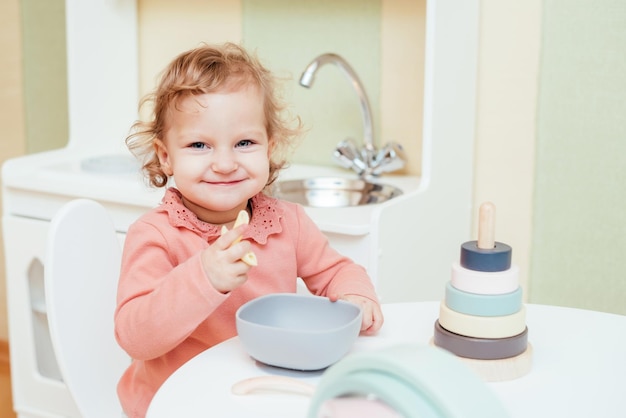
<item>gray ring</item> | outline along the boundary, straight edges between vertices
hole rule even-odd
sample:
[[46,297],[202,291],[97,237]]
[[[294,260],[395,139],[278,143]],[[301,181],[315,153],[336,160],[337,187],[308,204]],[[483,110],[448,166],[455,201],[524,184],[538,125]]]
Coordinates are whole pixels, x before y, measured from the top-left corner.
[[478,247],[477,241],[469,241],[461,244],[460,265],[464,268],[475,271],[493,272],[506,271],[511,267],[512,249],[509,245],[495,241],[494,248],[490,249],[482,249]]
[[517,356],[525,351],[527,347],[527,341],[528,330],[527,326],[522,333],[511,337],[496,339],[492,339],[478,338],[460,335],[449,331],[442,327],[437,319],[434,326],[434,344],[460,357],[483,360],[495,360],[508,358]]

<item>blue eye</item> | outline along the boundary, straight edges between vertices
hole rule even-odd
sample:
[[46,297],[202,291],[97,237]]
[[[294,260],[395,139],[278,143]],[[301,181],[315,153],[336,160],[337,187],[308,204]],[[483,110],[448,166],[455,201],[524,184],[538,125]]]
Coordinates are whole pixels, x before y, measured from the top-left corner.
[[194,142],[189,145],[190,148],[198,149],[202,149],[206,147],[206,144],[205,144],[201,142]]
[[246,140],[242,140],[237,143],[236,147],[246,147],[251,145],[254,143],[253,141],[249,139],[244,139]]

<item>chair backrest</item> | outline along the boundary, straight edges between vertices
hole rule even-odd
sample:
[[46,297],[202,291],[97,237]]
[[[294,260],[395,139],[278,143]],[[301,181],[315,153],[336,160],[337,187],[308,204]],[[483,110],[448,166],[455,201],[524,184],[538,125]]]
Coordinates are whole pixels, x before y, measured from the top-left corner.
[[116,235],[113,223],[104,207],[95,201],[84,199],[76,199],[64,205],[53,218],[50,229],[44,270],[46,303],[52,343],[62,377],[78,408],[84,418],[111,417],[123,416],[116,391],[117,384],[122,374],[130,363],[130,358],[118,345],[114,336],[114,312],[116,304],[116,292],[121,261],[121,246]]

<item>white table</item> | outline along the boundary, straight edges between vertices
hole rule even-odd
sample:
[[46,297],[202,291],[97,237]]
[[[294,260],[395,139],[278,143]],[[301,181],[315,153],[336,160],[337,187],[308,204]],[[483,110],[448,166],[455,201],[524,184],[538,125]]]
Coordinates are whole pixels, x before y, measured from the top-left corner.
[[[523,377],[510,381],[488,384],[510,412],[511,417],[626,417],[626,316],[575,309],[529,304],[527,308],[527,325],[529,329],[529,341],[534,348],[532,371]],[[219,416],[224,417],[255,417],[290,418],[305,417],[310,399],[299,395],[276,393],[260,393],[241,396],[231,394],[231,386],[242,379],[269,374],[292,376],[314,384],[319,380],[322,372],[299,372],[269,367],[252,360],[235,337],[200,354],[185,364],[166,381],[157,393],[148,411],[147,418],[169,418],[174,416],[195,417]],[[379,334],[373,337],[359,337],[352,351],[374,350],[400,343],[428,344],[433,334],[433,325],[438,316],[439,301],[414,303],[384,304],[385,323]]]

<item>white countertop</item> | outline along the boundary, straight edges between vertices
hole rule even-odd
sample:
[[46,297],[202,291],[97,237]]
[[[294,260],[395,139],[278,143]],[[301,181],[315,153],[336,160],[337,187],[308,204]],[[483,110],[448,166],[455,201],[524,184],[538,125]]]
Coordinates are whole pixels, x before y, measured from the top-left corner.
[[[2,167],[2,181],[9,197],[5,203],[5,212],[49,221],[60,205],[74,198],[82,197],[96,200],[106,204],[137,208],[132,214],[131,219],[159,204],[165,190],[149,187],[141,174],[139,165],[129,153],[104,154],[86,149],[63,148],[8,160]],[[413,196],[419,191],[420,179],[415,176],[384,175],[380,180],[401,189],[404,195],[381,204],[356,206],[343,208],[322,208],[304,207],[322,230],[350,235],[364,235],[370,233],[373,214],[384,206],[399,204],[409,196]],[[319,177],[339,177],[356,178],[356,173],[337,167],[294,164],[281,172],[280,179],[285,180]],[[49,205],[50,200],[59,200],[59,205]],[[130,220],[124,220],[120,229],[124,229]]]
[[[502,401],[512,417],[626,417],[626,316],[575,309],[538,305],[527,305],[527,325],[529,329],[529,342],[534,347],[532,370],[523,377],[509,381],[487,384]],[[236,337],[202,353],[183,366],[168,379],[156,395],[148,412],[148,418],[180,416],[191,417],[209,416],[217,411],[224,417],[304,417],[308,408],[309,398],[289,394],[267,393],[242,396],[233,395],[230,389],[233,384],[245,378],[271,374],[293,376],[313,384],[319,380],[322,372],[297,372],[270,367],[251,360]],[[402,343],[428,344],[433,334],[433,325],[438,316],[439,301],[413,303],[384,304],[385,323],[379,334],[373,337],[359,337],[352,352],[379,349]]]

